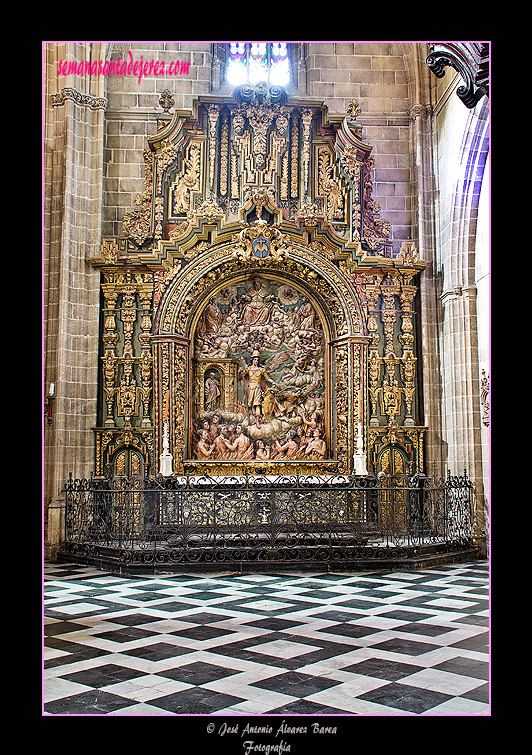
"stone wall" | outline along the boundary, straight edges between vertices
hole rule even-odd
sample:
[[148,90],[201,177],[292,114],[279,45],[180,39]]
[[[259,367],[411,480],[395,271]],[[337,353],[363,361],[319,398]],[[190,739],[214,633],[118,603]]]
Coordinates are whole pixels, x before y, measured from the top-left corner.
[[52,424],[45,423],[44,485],[45,493],[45,528],[47,543],[56,543],[62,527],[62,487],[69,474],[86,475],[93,469],[94,447],[92,432],[96,416],[97,404],[99,311],[99,275],[87,261],[97,253],[101,242],[104,106],[98,87],[102,83],[88,77],[72,75],[65,79],[57,77],[58,61],[68,59],[81,61],[104,52],[101,46],[66,45],[49,45],[45,50],[44,171],[45,188],[43,222],[44,320],[45,394],[49,394],[51,382],[55,385]]
[[136,195],[143,191],[144,167],[143,151],[147,148],[147,137],[157,132],[157,118],[164,112],[158,100],[164,90],[170,90],[177,110],[192,110],[194,98],[211,91],[211,43],[175,43],[113,43],[108,50],[109,59],[116,61],[154,61],[165,64],[165,71],[178,60],[189,63],[188,72],[173,76],[147,75],[139,80],[132,76],[107,76],[106,81],[106,93],[107,99],[104,162],[104,194],[103,237],[113,237],[122,233],[122,221],[125,214],[132,209]]
[[[380,204],[382,217],[391,223],[394,248],[398,252],[403,241],[417,239],[412,202],[415,191],[412,182],[410,95],[401,44],[375,43],[307,43],[306,48],[306,83],[303,94],[326,103],[331,117],[343,117],[352,98],[358,99],[361,107],[360,122],[364,125],[363,140],[372,145],[375,159],[374,197]],[[208,43],[114,43],[109,51],[111,60],[155,60],[168,64],[178,59],[190,62],[189,74],[170,77],[145,76],[139,81],[133,77],[109,76],[106,80],[108,107],[106,113],[103,235],[111,238],[122,232],[121,224],[125,213],[131,209],[136,195],[142,191],[144,171],[143,151],[147,145],[147,137],[156,132],[156,120],[163,112],[159,102],[160,95],[167,88],[172,93],[176,109],[192,110],[194,98],[209,92],[230,94],[232,90],[222,81],[218,84],[213,66],[212,45]],[[302,87],[293,86],[293,91],[302,94]]]
[[308,43],[307,72],[308,95],[325,100],[331,115],[344,115],[351,100],[356,97],[361,107],[360,121],[364,126],[362,139],[372,146],[375,160],[374,197],[380,204],[382,217],[391,223],[394,248],[397,252],[404,240],[415,240],[411,199],[413,195],[410,150],[411,140],[410,93],[401,43],[338,43]]

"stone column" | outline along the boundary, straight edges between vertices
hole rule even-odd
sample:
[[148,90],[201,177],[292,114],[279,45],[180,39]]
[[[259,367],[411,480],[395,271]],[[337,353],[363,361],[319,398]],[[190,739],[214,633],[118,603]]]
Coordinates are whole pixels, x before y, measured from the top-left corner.
[[412,105],[410,110],[412,150],[412,172],[416,188],[413,207],[417,232],[417,242],[420,258],[429,263],[420,280],[421,310],[420,323],[423,348],[423,358],[417,369],[423,375],[423,416],[419,420],[428,427],[425,435],[427,472],[441,471],[443,462],[442,449],[440,356],[439,338],[442,310],[438,295],[441,291],[436,254],[436,206],[437,196],[434,169],[434,106],[431,85],[431,74],[425,62],[429,49],[426,43],[403,43],[404,54],[413,84]]
[[96,423],[97,401],[99,294],[99,273],[88,263],[88,258],[96,255],[101,239],[103,148],[106,100],[102,97],[104,78],[76,72],[66,76],[58,75],[59,61],[84,62],[100,61],[105,55],[105,44],[71,43],[67,44],[49,43],[44,48],[45,81],[44,86],[44,169],[45,181],[44,204],[44,386],[55,383],[55,397],[51,424],[46,424],[44,442],[45,496],[45,557],[55,558],[63,533],[64,517],[62,488],[70,472],[76,477],[89,475],[94,467],[94,441],[92,428]]
[[475,486],[475,537],[479,546],[483,546],[487,514],[487,498],[482,441],[480,353],[485,349],[489,336],[488,325],[485,321],[479,328],[477,272],[478,209],[487,152],[488,128],[487,103],[478,104],[475,110],[467,111],[456,97],[452,102],[453,107],[460,106],[466,110],[459,151],[455,153],[454,171],[449,171],[448,185],[453,191],[448,197],[441,214],[441,230],[442,291],[439,298],[442,308],[440,332],[440,346],[442,393],[442,436],[445,446],[445,466],[454,474],[461,475],[465,469]]

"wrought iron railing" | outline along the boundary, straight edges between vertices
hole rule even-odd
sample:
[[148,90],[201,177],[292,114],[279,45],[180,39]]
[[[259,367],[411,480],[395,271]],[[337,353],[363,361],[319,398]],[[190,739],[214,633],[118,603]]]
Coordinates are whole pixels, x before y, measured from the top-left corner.
[[338,474],[330,477],[307,476],[201,477],[111,478],[70,479],[65,486],[65,535],[61,553],[72,558],[98,556],[133,564],[166,564],[268,562],[334,562],[415,555],[421,546],[436,546],[449,551],[471,546],[473,531],[473,486],[467,475],[442,479],[422,475],[363,477]]

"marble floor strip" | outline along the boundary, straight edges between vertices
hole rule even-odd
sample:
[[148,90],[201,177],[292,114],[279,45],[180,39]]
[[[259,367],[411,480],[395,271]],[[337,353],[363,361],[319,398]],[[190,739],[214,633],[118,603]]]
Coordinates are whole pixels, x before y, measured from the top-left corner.
[[228,573],[167,574],[144,577],[127,577],[69,563],[44,565],[44,630],[43,715],[197,716],[240,717],[251,716],[468,716],[489,715],[489,574],[487,562],[481,561],[409,572],[293,573],[238,574]]

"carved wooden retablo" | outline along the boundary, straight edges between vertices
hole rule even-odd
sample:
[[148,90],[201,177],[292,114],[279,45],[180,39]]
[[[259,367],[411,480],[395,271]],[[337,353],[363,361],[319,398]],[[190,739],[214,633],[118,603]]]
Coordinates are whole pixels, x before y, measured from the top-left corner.
[[352,472],[360,423],[370,473],[383,468],[423,469],[423,435],[421,398],[418,386],[416,331],[418,276],[426,265],[411,242],[394,253],[391,230],[372,197],[373,159],[370,146],[361,141],[358,104],[353,102],[342,120],[330,121],[321,102],[292,100],[278,87],[241,87],[230,97],[201,97],[192,111],[162,115],[156,135],[148,138],[144,189],[125,218],[121,237],[103,240],[99,256],[90,262],[102,271],[101,416],[96,432],[96,474],[156,474],[166,425],[175,474],[307,473]]

